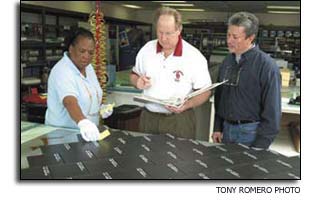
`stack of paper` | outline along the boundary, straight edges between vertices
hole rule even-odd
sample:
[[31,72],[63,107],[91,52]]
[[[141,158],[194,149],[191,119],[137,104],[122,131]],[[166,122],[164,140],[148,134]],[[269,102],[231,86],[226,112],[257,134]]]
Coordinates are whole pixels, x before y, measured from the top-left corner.
[[226,80],[221,82],[220,82],[212,84],[212,85],[202,87],[202,88],[193,92],[192,92],[183,98],[174,97],[167,99],[158,99],[150,96],[144,95],[138,96],[134,96],[134,101],[145,103],[155,103],[160,104],[166,106],[170,106],[178,108],[182,106],[186,101],[192,98],[216,87],[228,81]]

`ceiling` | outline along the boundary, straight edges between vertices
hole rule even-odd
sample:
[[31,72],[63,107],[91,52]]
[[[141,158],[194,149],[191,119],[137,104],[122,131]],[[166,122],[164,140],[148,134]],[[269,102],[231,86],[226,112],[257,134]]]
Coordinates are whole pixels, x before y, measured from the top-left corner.
[[[267,5],[280,6],[300,6],[300,1],[189,1],[183,3],[190,4],[194,4],[194,6],[192,7],[188,7],[186,8],[204,9],[205,11],[222,12],[230,12],[245,11],[257,13],[267,13]],[[142,9],[147,10],[154,10],[159,7],[161,6],[161,2],[145,1],[104,1],[105,3],[117,5],[127,4],[136,5],[143,7]],[[177,7],[180,8],[182,7]]]

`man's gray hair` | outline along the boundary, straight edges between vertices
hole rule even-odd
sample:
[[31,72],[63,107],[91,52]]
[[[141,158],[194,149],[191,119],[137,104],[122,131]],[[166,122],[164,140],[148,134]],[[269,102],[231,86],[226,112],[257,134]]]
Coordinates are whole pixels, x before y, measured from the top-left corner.
[[165,15],[169,15],[174,17],[175,21],[176,29],[180,29],[181,31],[182,27],[182,18],[180,13],[175,9],[167,7],[161,7],[157,9],[155,15],[155,25],[156,25],[158,21],[160,16]]
[[256,38],[258,31],[259,25],[259,21],[257,17],[253,14],[246,12],[239,12],[237,13],[236,13],[229,18],[228,25],[241,26],[245,28],[245,32],[247,37],[249,37],[254,34]]

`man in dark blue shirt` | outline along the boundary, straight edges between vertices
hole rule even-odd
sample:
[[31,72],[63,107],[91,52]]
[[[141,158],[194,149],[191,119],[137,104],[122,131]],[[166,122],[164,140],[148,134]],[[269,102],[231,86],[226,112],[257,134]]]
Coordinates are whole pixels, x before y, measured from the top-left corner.
[[280,72],[278,67],[273,59],[258,48],[254,43],[258,31],[259,21],[255,15],[245,12],[240,12],[235,14],[228,20],[227,43],[230,53],[224,60],[220,67],[218,81],[229,80],[223,85],[218,87],[215,92],[215,109],[216,111],[213,138],[214,142],[231,143],[241,143],[250,146],[260,148],[268,148],[273,141],[279,131],[281,114],[281,85]]

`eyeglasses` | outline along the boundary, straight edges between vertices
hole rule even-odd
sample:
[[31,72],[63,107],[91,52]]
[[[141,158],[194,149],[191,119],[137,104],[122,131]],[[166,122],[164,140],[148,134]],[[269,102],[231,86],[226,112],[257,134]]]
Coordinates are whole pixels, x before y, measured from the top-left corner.
[[223,80],[229,80],[223,85],[232,86],[238,86],[240,77],[240,74],[242,70],[242,65],[240,64],[235,64],[237,65],[227,66],[225,69],[224,77]]

